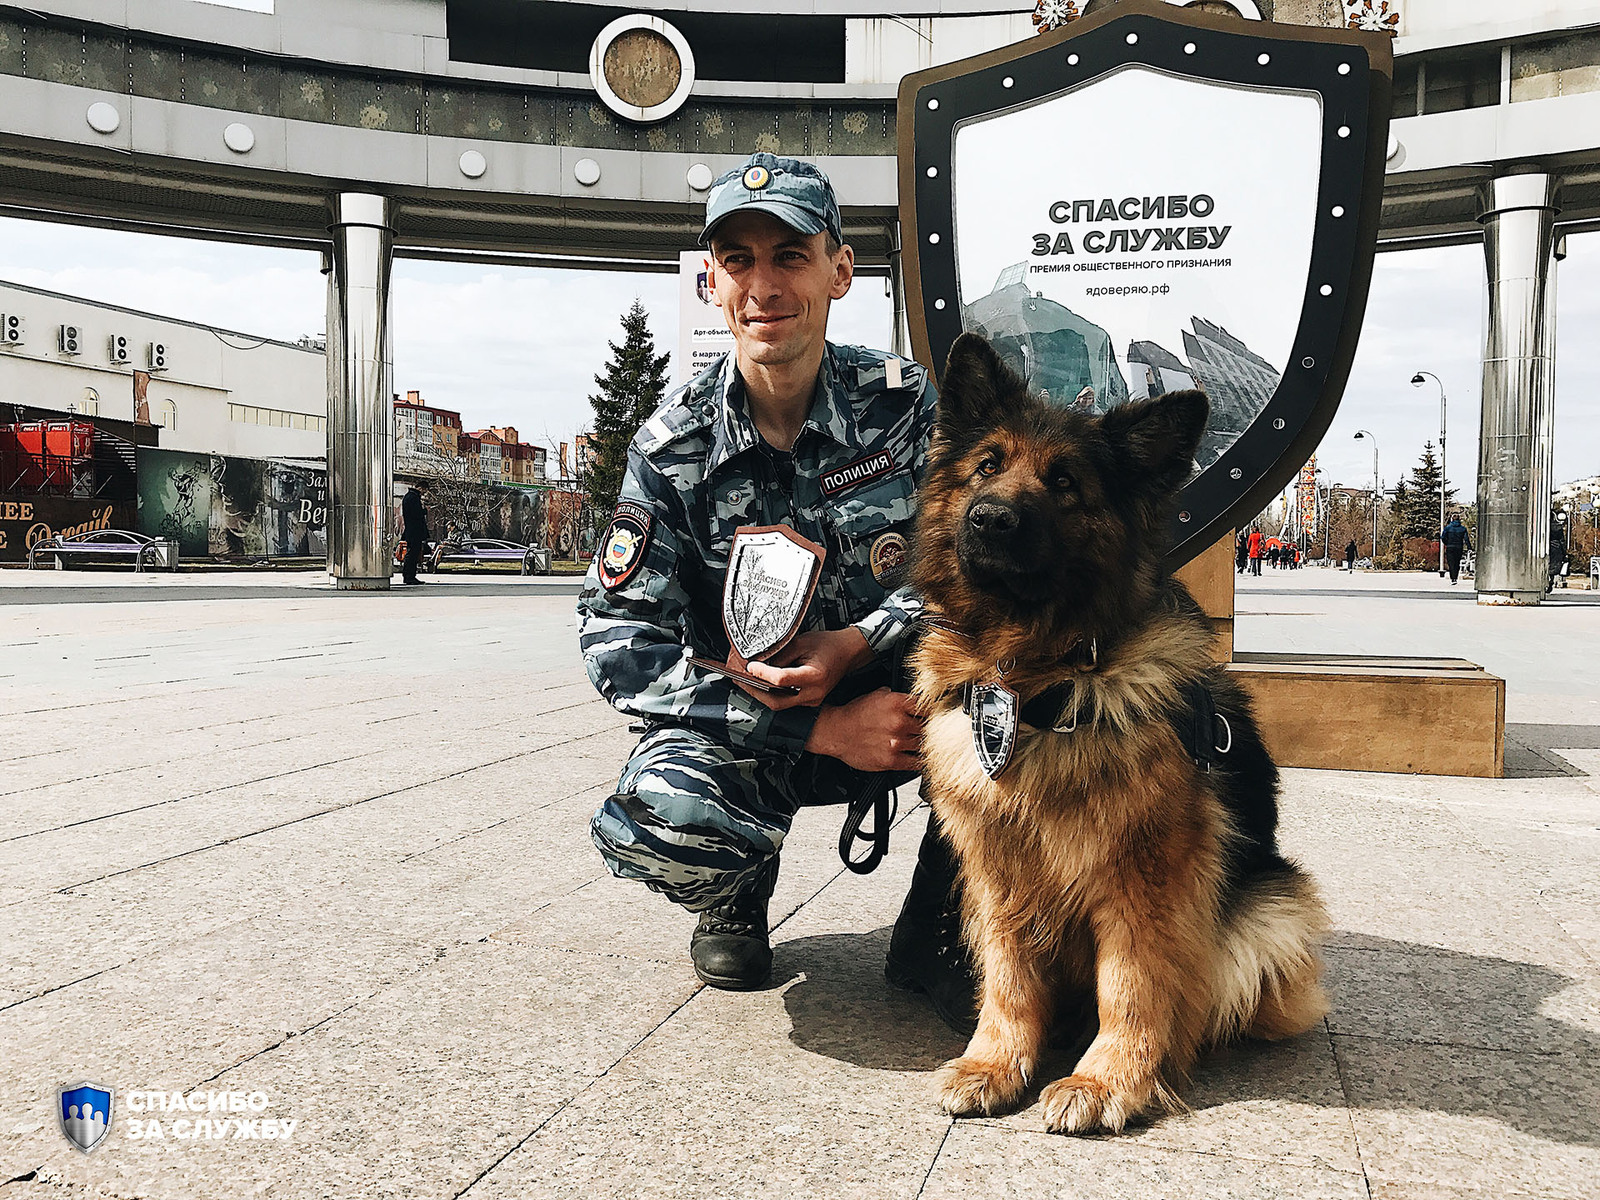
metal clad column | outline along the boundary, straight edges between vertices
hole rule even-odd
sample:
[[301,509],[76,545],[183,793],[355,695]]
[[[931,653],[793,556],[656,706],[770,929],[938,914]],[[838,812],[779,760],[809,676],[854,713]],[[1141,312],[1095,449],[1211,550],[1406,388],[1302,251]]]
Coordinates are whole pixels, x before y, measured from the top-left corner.
[[388,590],[391,576],[392,476],[392,360],[389,319],[389,291],[393,239],[391,202],[384,196],[343,192],[332,199],[332,253],[327,318],[329,511],[327,528],[328,570],[338,589]]
[[1553,177],[1541,173],[1512,175],[1493,180],[1484,191],[1482,216],[1488,272],[1489,308],[1483,363],[1478,508],[1476,587],[1480,604],[1538,604],[1547,582],[1552,470],[1555,316],[1554,311],[1554,220],[1557,210]]
[[901,357],[909,357],[909,339],[900,227],[897,220],[888,227],[890,247],[889,256],[891,304],[892,310],[891,353]]

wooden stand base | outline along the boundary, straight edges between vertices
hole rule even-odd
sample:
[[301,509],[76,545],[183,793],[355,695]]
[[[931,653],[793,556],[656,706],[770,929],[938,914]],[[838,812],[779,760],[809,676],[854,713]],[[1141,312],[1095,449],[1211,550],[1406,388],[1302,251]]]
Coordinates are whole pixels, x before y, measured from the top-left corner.
[[1505,682],[1466,660],[1236,653],[1228,669],[1253,698],[1263,737],[1278,766],[1499,778],[1504,774]]
[[1251,694],[1266,744],[1279,766],[1501,778],[1504,766],[1505,682],[1465,660],[1243,653],[1234,651],[1234,536],[1228,535],[1177,573],[1218,628],[1217,657]]

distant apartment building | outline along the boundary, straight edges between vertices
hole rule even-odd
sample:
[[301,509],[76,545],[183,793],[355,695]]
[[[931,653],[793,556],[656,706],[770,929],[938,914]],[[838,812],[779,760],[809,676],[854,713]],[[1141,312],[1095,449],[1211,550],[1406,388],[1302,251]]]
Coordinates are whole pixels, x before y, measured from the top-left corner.
[[324,349],[314,338],[285,342],[7,282],[0,283],[0,403],[74,416],[99,417],[155,428],[160,449],[251,458],[324,458],[326,453],[326,371]]
[[478,478],[484,482],[498,483],[503,481],[503,470],[502,466],[504,441],[494,429],[472,430],[467,434],[476,444],[478,468]]
[[491,427],[489,431],[500,439],[501,477],[502,482],[523,485],[541,484],[547,481],[547,449],[521,440],[515,427]]
[[459,455],[462,421],[460,413],[428,405],[423,400],[419,391],[408,391],[403,401],[396,396],[394,402],[395,470],[403,474],[441,474],[445,464]]
[[467,435],[476,442],[478,459],[478,475],[483,481],[522,485],[546,483],[547,450],[522,441],[514,427],[506,426],[469,431]]

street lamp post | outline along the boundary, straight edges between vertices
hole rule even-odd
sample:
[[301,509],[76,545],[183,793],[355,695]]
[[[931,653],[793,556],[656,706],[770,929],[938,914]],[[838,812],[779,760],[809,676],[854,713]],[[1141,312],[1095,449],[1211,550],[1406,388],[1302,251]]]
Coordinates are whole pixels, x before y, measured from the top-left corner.
[[1439,388],[1440,400],[1440,507],[1439,574],[1441,578],[1446,574],[1444,545],[1442,539],[1442,533],[1445,523],[1446,494],[1447,488],[1446,451],[1446,394],[1441,380],[1431,372],[1419,371],[1411,378],[1412,386],[1422,386],[1426,378],[1432,378]]
[[1368,430],[1359,430],[1354,435],[1355,440],[1368,439],[1372,442],[1374,459],[1373,518],[1373,554],[1374,566],[1377,556],[1379,511],[1381,501],[1381,491],[1378,467],[1378,446],[1375,436]]

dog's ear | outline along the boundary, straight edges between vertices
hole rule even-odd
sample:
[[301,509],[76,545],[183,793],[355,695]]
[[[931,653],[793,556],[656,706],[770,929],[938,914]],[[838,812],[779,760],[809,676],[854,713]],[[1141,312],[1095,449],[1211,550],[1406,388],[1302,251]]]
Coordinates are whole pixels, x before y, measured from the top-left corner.
[[952,346],[940,387],[938,423],[946,437],[958,440],[976,430],[991,428],[1026,395],[1026,384],[1004,362],[985,338],[970,332],[961,335]]
[[1117,456],[1129,470],[1132,478],[1143,480],[1149,490],[1163,496],[1175,492],[1187,481],[1209,414],[1209,403],[1203,392],[1190,390],[1125,404],[1112,409],[1102,419],[1102,428]]

